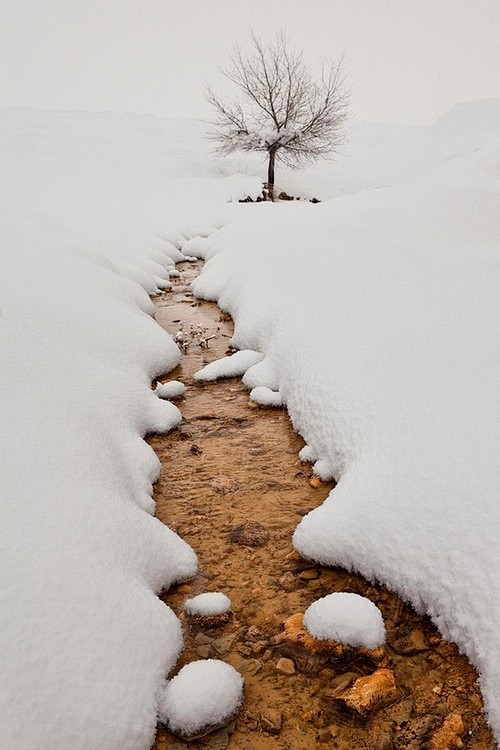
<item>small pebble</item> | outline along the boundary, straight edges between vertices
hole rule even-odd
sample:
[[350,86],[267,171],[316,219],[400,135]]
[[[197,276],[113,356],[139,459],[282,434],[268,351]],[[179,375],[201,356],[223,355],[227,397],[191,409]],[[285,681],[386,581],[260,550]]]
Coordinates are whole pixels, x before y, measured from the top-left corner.
[[279,673],[286,675],[291,675],[295,674],[295,667],[294,662],[290,659],[282,657],[277,661],[275,668]]
[[263,730],[269,733],[274,734],[279,734],[281,730],[282,724],[282,713],[276,709],[270,708],[261,712],[260,722]]
[[295,590],[297,587],[297,582],[295,577],[292,572],[288,571],[283,574],[279,580],[279,584],[282,589],[289,592]]
[[316,579],[319,577],[319,573],[317,570],[313,569],[308,569],[301,571],[298,575],[299,579],[304,580],[311,580]]

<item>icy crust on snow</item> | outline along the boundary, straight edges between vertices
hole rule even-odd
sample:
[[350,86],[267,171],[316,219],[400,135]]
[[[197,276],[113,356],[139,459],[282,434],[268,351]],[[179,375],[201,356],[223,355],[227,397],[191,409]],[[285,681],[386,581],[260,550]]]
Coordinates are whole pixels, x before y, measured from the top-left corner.
[[[294,426],[309,446],[307,458],[339,482],[328,500],[302,520],[294,535],[294,545],[305,557],[359,571],[370,580],[383,582],[432,618],[445,637],[456,642],[478,669],[489,722],[500,740],[500,615],[499,468],[497,447],[500,437],[498,320],[500,296],[499,225],[500,101],[461,104],[435,125],[407,134],[406,146],[391,153],[390,128],[384,146],[384,187],[366,190],[314,206],[282,204],[249,213],[213,236],[209,259],[193,289],[201,297],[214,299],[234,317],[236,346],[260,350],[279,367],[280,385]],[[304,262],[315,253],[310,273],[304,272]],[[481,125],[471,130],[470,121]]]
[[206,592],[184,601],[184,610],[189,615],[195,615],[214,616],[227,613],[231,611],[231,600],[224,594],[220,592]]
[[161,471],[159,459],[143,439],[146,433],[173,429],[182,417],[176,406],[155,396],[150,383],[176,366],[181,354],[171,339],[153,320],[154,306],[148,294],[169,284],[170,269],[185,257],[180,249],[192,236],[206,236],[225,221],[225,201],[212,176],[213,162],[191,146],[199,140],[184,125],[156,118],[106,114],[54,113],[0,109],[2,260],[0,278],[0,463],[2,510],[0,549],[0,609],[2,620],[0,718],[0,747],[14,750],[45,748],[52,750],[148,750],[153,742],[157,717],[158,689],[175,664],[183,644],[178,618],[156,595],[163,589],[195,574],[197,563],[193,549],[153,516],[152,486]]
[[174,380],[166,383],[158,383],[155,389],[155,392],[158,397],[164,399],[175,399],[184,396],[186,390],[186,386],[179,381]]
[[375,649],[385,643],[385,628],[381,612],[375,604],[368,599],[357,594],[345,592],[338,592],[326,596],[314,602],[309,606],[304,615],[304,625],[311,635],[317,639],[336,641],[348,646],[357,647],[361,646],[371,649]]
[[160,721],[166,724],[171,731],[184,737],[195,735],[208,727],[223,726],[240,708],[243,697],[243,680],[240,674],[230,665],[218,660],[209,659],[196,661],[184,666],[176,676],[169,682],[160,697]]
[[251,367],[261,360],[264,356],[260,353],[252,350],[247,349],[236,352],[230,356],[221,358],[210,363],[194,374],[194,379],[198,381],[214,381],[218,379],[241,376]]

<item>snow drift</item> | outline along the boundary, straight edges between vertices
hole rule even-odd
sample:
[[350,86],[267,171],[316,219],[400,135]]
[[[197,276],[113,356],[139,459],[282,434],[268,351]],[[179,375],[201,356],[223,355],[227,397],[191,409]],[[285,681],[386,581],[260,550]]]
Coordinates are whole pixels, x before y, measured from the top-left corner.
[[[300,521],[293,543],[303,555],[326,564],[341,565],[388,585],[421,612],[428,612],[445,637],[455,641],[478,669],[489,720],[500,740],[500,616],[498,467],[500,358],[498,344],[499,296],[500,101],[490,100],[459,105],[432,126],[382,134],[381,126],[370,135],[377,152],[360,173],[358,157],[340,165],[337,179],[331,167],[327,189],[341,197],[315,206],[301,204],[248,206],[247,215],[213,236],[199,248],[209,260],[193,288],[198,296],[215,300],[235,318],[234,345],[264,353],[294,423],[309,447],[304,459],[317,461],[323,477],[335,477],[339,484],[325,503]],[[270,384],[252,377],[250,387]]]
[[4,110],[0,112],[2,231],[0,287],[0,464],[2,504],[0,609],[2,621],[0,720],[0,746],[12,750],[96,750],[145,750],[152,745],[157,720],[158,690],[177,660],[183,642],[178,619],[155,595],[175,581],[194,575],[197,559],[192,549],[153,516],[152,484],[159,474],[160,461],[143,439],[147,432],[173,429],[181,419],[180,410],[151,391],[152,379],[172,369],[179,361],[179,349],[152,319],[154,307],[147,294],[169,286],[170,269],[184,257],[178,248],[193,235],[206,235],[224,222],[227,189],[212,160],[198,146],[198,129],[183,122],[131,116]]

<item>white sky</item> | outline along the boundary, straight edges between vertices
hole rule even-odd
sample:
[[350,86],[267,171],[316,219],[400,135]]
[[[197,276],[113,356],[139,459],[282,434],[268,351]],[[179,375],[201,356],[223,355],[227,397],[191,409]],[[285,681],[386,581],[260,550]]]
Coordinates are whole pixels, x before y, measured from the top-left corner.
[[207,116],[203,88],[208,82],[216,88],[223,81],[217,69],[236,40],[244,44],[251,26],[260,34],[272,35],[277,28],[286,27],[292,40],[312,57],[337,57],[345,49],[349,76],[353,89],[353,107],[359,118],[404,123],[428,123],[459,101],[485,97],[500,97],[500,0],[0,0],[0,105],[61,109],[112,110],[178,116]]

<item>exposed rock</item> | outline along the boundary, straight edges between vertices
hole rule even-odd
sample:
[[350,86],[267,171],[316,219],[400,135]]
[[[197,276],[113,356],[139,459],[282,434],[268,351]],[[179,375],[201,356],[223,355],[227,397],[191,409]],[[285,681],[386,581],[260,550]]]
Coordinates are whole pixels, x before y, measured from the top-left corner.
[[265,632],[263,628],[257,625],[251,625],[246,632],[246,638],[249,640],[261,640],[266,636]]
[[293,653],[297,650],[324,657],[326,661],[355,660],[366,662],[380,666],[385,666],[389,661],[385,648],[381,646],[376,649],[368,649],[363,647],[353,648],[334,641],[316,639],[307,631],[303,624],[303,613],[296,613],[283,622],[283,631],[271,639],[274,644],[280,646],[280,650]]
[[199,645],[204,645],[211,644],[213,639],[209,636],[203,633],[197,633],[195,637],[193,639],[194,643],[195,643]]
[[261,712],[260,722],[263,730],[271,734],[279,734],[282,726],[282,714],[278,709],[269,708]]
[[244,711],[240,716],[240,721],[243,726],[252,731],[257,729],[259,723],[259,719],[256,715],[249,711]]
[[412,631],[396,637],[390,640],[390,646],[395,652],[401,655],[411,655],[429,650],[429,646],[426,641],[423,632],[419,629],[413,629]]
[[183,613],[182,617],[187,619],[191,628],[196,629],[212,629],[223,626],[232,621],[233,617],[233,612],[226,612],[216,615],[187,615]]
[[414,701],[412,697],[408,697],[399,701],[386,709],[386,715],[399,726],[410,720],[414,712]]
[[278,661],[275,666],[276,671],[282,674],[287,675],[291,675],[295,674],[295,667],[294,662],[290,659],[281,657]]
[[424,741],[426,740],[432,730],[434,730],[441,720],[436,716],[431,714],[413,719],[403,724],[397,735],[395,744],[396,750],[420,750]]
[[203,451],[198,445],[194,444],[192,444],[190,448],[190,452],[194,455],[200,455],[204,452]]
[[310,479],[309,482],[310,486],[316,489],[322,486],[322,481],[317,475],[313,475]]
[[236,650],[241,654],[246,657],[250,656],[252,652],[252,648],[249,645],[245,644],[239,644],[236,646]]
[[441,727],[434,732],[426,746],[426,750],[452,750],[463,747],[463,743],[462,738],[465,732],[465,726],[461,715],[457,713],[452,713],[447,716]]
[[295,590],[297,587],[297,582],[296,578],[291,571],[287,571],[280,577],[279,581],[280,587],[284,590],[288,592]]
[[372,675],[360,677],[346,688],[336,688],[331,697],[345,708],[363,717],[373,711],[388,706],[399,698],[401,694],[397,686],[393,672],[386,668],[376,670]]
[[219,656],[224,655],[229,652],[231,648],[234,641],[234,635],[228,635],[215,639],[212,644],[215,650]]
[[211,750],[226,750],[229,744],[229,735],[226,730],[222,730],[209,735],[203,739],[202,744]]
[[252,644],[251,649],[251,651],[254,655],[259,656],[263,654],[266,650],[268,645],[267,641],[261,640],[263,641],[258,641]]
[[202,658],[208,658],[210,654],[211,650],[211,646],[208,644],[196,647],[196,654]]
[[313,569],[308,569],[301,571],[298,575],[299,579],[302,580],[307,580],[305,581],[316,579],[319,577],[319,573],[317,570]]
[[362,676],[358,673],[354,672],[347,672],[337,676],[331,680],[330,684],[330,688],[333,690],[345,689],[350,685],[357,679]]
[[244,546],[255,547],[265,546],[269,540],[269,533],[259,522],[249,520],[233,528],[229,533],[229,540],[234,543]]
[[260,661],[257,659],[251,659],[248,661],[248,665],[246,669],[246,670],[250,675],[254,675],[262,669],[262,665]]
[[291,572],[296,574],[299,572],[307,569],[311,569],[311,567],[314,563],[310,560],[303,558],[295,549],[286,555],[284,563],[284,569]]

